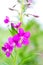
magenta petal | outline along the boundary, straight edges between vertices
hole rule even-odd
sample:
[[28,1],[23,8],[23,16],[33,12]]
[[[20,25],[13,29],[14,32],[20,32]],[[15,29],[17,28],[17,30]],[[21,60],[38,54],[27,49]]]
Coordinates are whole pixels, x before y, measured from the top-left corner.
[[29,40],[27,38],[23,38],[22,44],[23,42],[24,45],[28,45],[29,44]]
[[15,28],[15,27],[14,23],[11,23],[11,27]]
[[10,52],[12,52],[14,47],[13,46],[9,46],[9,48],[8,48]]
[[4,48],[3,46],[2,49],[5,53],[6,49],[5,46]]
[[7,19],[5,19],[4,22],[7,23],[10,21]]
[[11,53],[13,49],[13,46],[11,46],[7,43],[4,45],[6,49],[8,49]]
[[10,44],[14,44],[12,43],[14,42],[12,37],[9,37],[8,40]]
[[9,17],[7,15],[6,18],[4,21],[4,23],[8,23],[9,21]]
[[30,32],[25,32],[24,37],[29,38],[30,36]]
[[6,49],[9,48],[9,43],[6,42],[4,45],[4,46]]
[[15,28],[19,28],[21,24],[21,22],[19,23],[15,26]]
[[14,42],[16,42],[20,40],[20,38],[18,34],[14,35],[13,38]]
[[6,52],[6,56],[9,57],[10,57],[10,52]]
[[21,37],[24,33],[24,31],[21,27],[19,30],[19,34]]
[[20,47],[21,49],[22,45],[21,43],[17,43],[16,45],[19,49]]
[[15,23],[11,23],[11,26],[14,28],[19,28],[21,24],[21,22],[16,25],[13,24]]

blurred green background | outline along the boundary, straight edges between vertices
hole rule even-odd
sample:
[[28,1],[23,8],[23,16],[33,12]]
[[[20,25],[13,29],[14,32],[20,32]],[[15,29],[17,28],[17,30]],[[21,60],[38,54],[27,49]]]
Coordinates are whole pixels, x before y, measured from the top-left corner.
[[[43,65],[43,30],[40,29],[40,25],[35,21],[37,20],[32,20],[34,19],[31,20],[26,24],[23,25],[23,27],[25,30],[26,31],[30,31],[31,35],[30,40],[30,44],[27,46],[23,46],[22,48],[18,49],[17,50],[15,54],[15,48],[12,54],[12,55],[14,55],[9,58],[6,57],[1,48],[3,45],[7,40],[10,35],[11,37],[11,35],[8,29],[7,30],[2,28],[0,28],[0,65],[39,65]],[[16,57],[16,61],[15,59]],[[16,63],[17,64],[15,64],[15,63]]]

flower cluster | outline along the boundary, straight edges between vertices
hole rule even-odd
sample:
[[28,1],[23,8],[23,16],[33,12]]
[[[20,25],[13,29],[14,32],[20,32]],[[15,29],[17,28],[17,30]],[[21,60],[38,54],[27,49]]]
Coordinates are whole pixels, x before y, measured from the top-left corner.
[[7,57],[9,57],[15,47],[21,48],[23,44],[26,45],[30,44],[29,43],[29,42],[28,38],[30,37],[30,32],[23,32],[25,31],[21,28],[20,28],[18,33],[12,37],[10,37],[8,38],[8,42],[6,42],[2,48],[2,49],[5,53]]
[[[11,26],[11,31],[13,29],[13,32],[15,33],[15,32],[18,32],[16,34],[13,34],[14,35],[8,38],[8,41],[4,44],[4,46],[2,47],[2,49],[7,57],[10,57],[10,56],[15,47],[17,47],[17,48],[21,48],[24,44],[25,46],[28,45],[30,43],[29,37],[30,38],[30,32],[28,31],[25,32],[24,29],[21,26],[23,24],[21,23],[23,21],[22,18],[23,18],[22,15],[26,15],[26,16],[29,16],[30,15],[34,16],[34,17],[38,18],[39,16],[33,14],[30,14],[28,13],[26,14],[23,12],[23,8],[25,10],[24,6],[25,7],[25,5],[27,6],[27,5],[31,5],[31,4],[33,0],[26,0],[27,1],[27,3],[24,3],[24,0],[23,0],[23,3],[22,3],[22,0],[17,0],[20,1],[22,4],[21,4],[22,6],[21,6],[21,13],[17,11],[19,11],[14,9],[16,11],[18,12],[19,15],[20,16],[20,20],[19,21],[22,21],[18,23],[16,26],[14,23],[10,22],[10,18],[7,15],[6,18],[4,19],[4,23],[8,24],[7,23],[10,23]],[[13,11],[13,9],[9,8],[11,10]],[[13,8],[17,5],[14,5]],[[16,31],[17,30],[17,31]],[[12,32],[11,32],[12,33]]]
[[[8,40],[4,45],[2,48],[2,49],[5,53],[7,57],[11,57],[10,56],[12,52],[15,47],[20,48],[24,45],[28,45],[30,41],[27,39],[30,38],[30,32],[25,32],[23,28],[19,28],[17,33],[14,35],[8,38]],[[18,28],[21,24],[20,22],[19,24],[15,26],[14,23],[11,23],[11,26],[14,28]],[[6,23],[7,22],[8,24],[9,20],[9,16],[8,18],[6,17],[7,18],[3,21]]]

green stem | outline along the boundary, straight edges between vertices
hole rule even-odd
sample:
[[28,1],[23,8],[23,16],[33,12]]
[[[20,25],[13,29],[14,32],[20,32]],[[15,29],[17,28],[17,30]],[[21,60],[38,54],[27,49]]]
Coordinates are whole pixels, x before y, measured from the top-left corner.
[[15,47],[14,51],[15,55],[14,57],[12,53],[11,55],[12,59],[13,59],[14,65],[17,65],[17,49]]
[[[21,11],[19,15],[20,18],[20,22],[23,22],[23,12],[24,0],[22,0],[21,7]],[[15,58],[12,54],[11,57],[13,58],[14,64],[15,65],[17,65],[17,57],[18,55],[16,47],[14,50],[15,52]],[[18,32],[14,29],[16,33]]]
[[15,47],[15,65],[16,65],[17,59],[17,49]]
[[22,0],[21,7],[20,18],[20,22],[24,21],[23,20],[23,14],[22,16],[23,12],[24,0]]

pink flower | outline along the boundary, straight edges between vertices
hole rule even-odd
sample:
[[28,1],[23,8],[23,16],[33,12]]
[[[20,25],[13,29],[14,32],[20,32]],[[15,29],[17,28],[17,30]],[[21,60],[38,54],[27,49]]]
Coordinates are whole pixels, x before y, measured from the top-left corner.
[[27,45],[29,44],[29,42],[28,38],[30,38],[30,32],[24,32],[24,31],[21,27],[19,30],[19,33],[13,36],[13,39],[16,44],[16,45],[18,48],[22,47],[22,44]]
[[8,16],[7,15],[4,21],[4,23],[9,23],[9,21],[10,21]]
[[19,28],[21,24],[21,22],[16,25],[13,24],[15,23],[11,23],[11,26],[14,28]]
[[13,46],[10,46],[9,43],[5,43],[3,47],[2,48],[2,49],[8,58],[9,57],[10,57],[11,54],[13,50]]
[[11,57],[10,56],[13,50],[15,45],[12,37],[10,37],[8,38],[8,42],[6,42],[2,48],[2,49],[6,55],[7,57]]
[[9,37],[8,39],[8,43],[7,41],[2,48],[2,49],[7,57],[11,57],[10,56],[12,52],[15,47],[21,48],[23,44],[24,45],[28,45],[29,44],[29,40],[28,40],[30,37],[30,32],[26,32],[21,28],[19,28],[19,32],[15,35],[13,37]]

